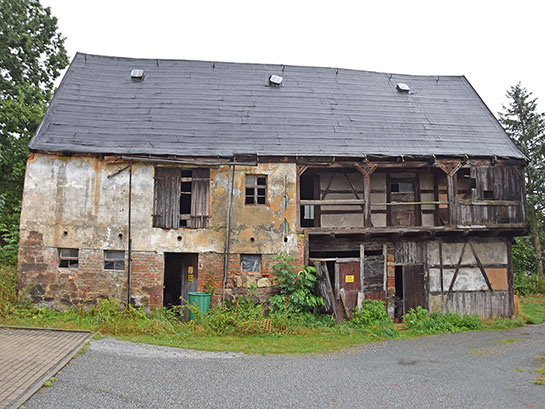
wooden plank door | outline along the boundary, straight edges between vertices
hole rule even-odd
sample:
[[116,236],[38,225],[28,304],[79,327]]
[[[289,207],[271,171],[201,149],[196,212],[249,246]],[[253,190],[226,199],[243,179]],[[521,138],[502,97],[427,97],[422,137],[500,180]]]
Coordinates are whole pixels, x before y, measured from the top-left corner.
[[403,289],[404,311],[406,313],[412,308],[419,306],[426,308],[427,303],[426,302],[425,283],[424,274],[424,265],[418,264],[414,264],[410,265],[404,265],[402,270],[403,278]]
[[188,299],[188,292],[196,292],[198,289],[198,254],[187,253],[182,255],[180,264],[181,272],[181,294],[182,300],[181,304],[185,305]]
[[[335,266],[335,306],[338,318],[342,317],[346,315],[344,311],[347,310],[351,313],[356,306],[357,306],[358,294],[361,290],[360,279],[360,259],[337,259]],[[345,298],[345,305],[343,305],[343,301],[341,298],[341,289],[344,289]]]

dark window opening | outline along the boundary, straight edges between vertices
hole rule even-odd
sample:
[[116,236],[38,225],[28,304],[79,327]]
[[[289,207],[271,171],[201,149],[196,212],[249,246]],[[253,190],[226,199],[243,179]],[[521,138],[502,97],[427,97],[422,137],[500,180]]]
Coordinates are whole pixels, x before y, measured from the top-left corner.
[[[317,189],[319,189],[319,180],[316,175],[309,175],[303,174],[300,178],[300,200],[308,200],[319,199]],[[317,227],[319,224],[318,220],[319,216],[319,207],[312,205],[302,205],[300,208],[300,223],[301,227]]]
[[267,177],[259,175],[246,175],[245,186],[245,204],[249,205],[253,204],[264,205],[266,204]]
[[403,286],[403,266],[395,266],[395,290],[394,313],[394,318],[400,318],[404,315]]
[[493,200],[494,198],[494,191],[492,190],[484,190],[483,193],[483,197],[484,199],[488,199]]
[[414,184],[410,182],[393,182],[395,183],[391,183],[390,187],[392,193],[410,193],[414,192]]
[[209,169],[199,168],[195,169],[184,169],[169,167],[156,167],[155,172],[155,189],[153,223],[153,227],[168,228],[176,229],[180,227],[207,228],[209,217]]
[[457,179],[457,197],[460,199],[472,199],[476,188],[476,179],[473,177],[471,177],[471,169],[467,168],[462,168],[456,173]]
[[125,269],[125,251],[111,250],[104,250],[104,269],[107,270],[121,270],[121,271]]
[[255,254],[248,254],[244,255],[245,254],[241,255],[241,271],[244,272],[260,272],[261,268],[261,255]]
[[60,248],[58,253],[59,259],[59,268],[78,268],[79,249]]

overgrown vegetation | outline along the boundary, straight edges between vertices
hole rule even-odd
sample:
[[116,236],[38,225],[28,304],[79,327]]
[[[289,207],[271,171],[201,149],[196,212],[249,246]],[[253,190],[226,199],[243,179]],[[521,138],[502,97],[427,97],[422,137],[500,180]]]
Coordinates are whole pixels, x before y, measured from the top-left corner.
[[292,263],[293,257],[288,257],[281,254],[276,258],[280,261],[273,267],[276,278],[279,294],[270,298],[271,310],[272,315],[284,314],[315,313],[319,307],[323,306],[324,302],[322,298],[314,295],[314,290],[316,283],[316,268],[308,266],[298,271]]
[[[354,309],[353,320],[338,324],[332,316],[317,313],[308,306],[305,312],[287,312],[286,304],[282,304],[283,308],[267,315],[263,306],[255,302],[255,289],[251,289],[245,296],[239,296],[223,306],[212,307],[203,317],[195,307],[191,306],[196,319],[190,322],[181,321],[182,306],[170,309],[159,308],[147,313],[141,308],[130,306],[126,308],[116,300],[106,298],[88,309],[78,308],[62,313],[45,308],[36,308],[29,304],[18,304],[15,294],[15,279],[16,271],[14,267],[0,267],[0,323],[7,325],[76,329],[86,329],[100,334],[138,342],[206,350],[242,351],[248,353],[289,353],[294,354],[332,352],[351,346],[383,339],[399,338],[458,331],[514,328],[525,324],[521,319],[507,319],[481,320],[475,316],[462,317],[457,314],[430,313],[421,307],[410,311],[404,318],[404,324],[394,324],[387,315],[383,302],[378,300],[364,300],[361,310]],[[531,323],[545,321],[545,299],[536,297],[522,298],[521,305],[526,319]],[[308,275],[299,275],[299,280],[308,280]],[[292,282],[288,289],[300,288]],[[291,292],[287,292],[281,296],[291,298]]]
[[[44,7],[36,0],[1,0],[0,5],[0,31],[1,35],[0,48],[0,172],[1,176],[0,181],[0,263],[14,263],[17,255],[17,246],[19,239],[19,219],[25,169],[28,152],[27,143],[37,128],[53,93],[55,80],[68,63],[68,58],[64,45],[64,38],[58,30],[56,17],[52,16],[50,8]],[[3,242],[8,245],[2,247]]]

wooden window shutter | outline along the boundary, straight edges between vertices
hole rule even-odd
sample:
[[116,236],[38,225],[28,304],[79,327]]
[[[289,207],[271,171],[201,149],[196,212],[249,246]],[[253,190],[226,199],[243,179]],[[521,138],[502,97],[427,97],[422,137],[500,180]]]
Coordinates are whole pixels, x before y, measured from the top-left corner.
[[209,222],[209,176],[210,172],[208,168],[198,168],[193,169],[192,180],[192,191],[191,214],[191,228],[208,228]]
[[181,177],[181,172],[179,168],[156,167],[155,170],[155,185],[153,223],[153,227],[157,227],[171,229],[178,229],[180,225],[180,211]]

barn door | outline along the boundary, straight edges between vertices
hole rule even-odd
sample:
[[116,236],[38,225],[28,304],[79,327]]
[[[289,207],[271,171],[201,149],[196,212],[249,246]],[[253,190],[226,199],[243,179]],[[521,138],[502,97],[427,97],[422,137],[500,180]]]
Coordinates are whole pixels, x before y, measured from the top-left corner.
[[352,310],[357,306],[358,298],[358,294],[361,290],[360,273],[360,262],[359,258],[348,258],[346,259],[337,259],[335,265],[335,304],[336,314],[338,318],[345,316],[351,317]]
[[425,282],[424,277],[424,266],[420,264],[412,264],[402,266],[403,288],[403,295],[404,313],[407,313],[412,308],[419,306],[426,308]]

